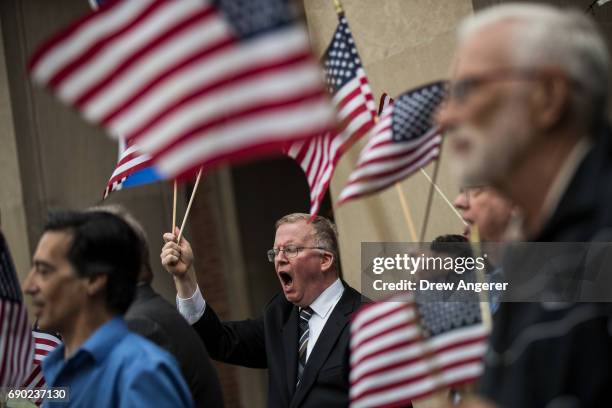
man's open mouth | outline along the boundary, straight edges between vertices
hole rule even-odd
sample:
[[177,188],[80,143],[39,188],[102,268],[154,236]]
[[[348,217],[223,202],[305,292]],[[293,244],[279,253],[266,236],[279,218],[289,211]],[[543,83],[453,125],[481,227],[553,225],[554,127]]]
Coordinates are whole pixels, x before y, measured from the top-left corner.
[[292,276],[289,273],[285,272],[279,272],[278,274],[280,278],[283,285],[284,286],[292,285],[290,284],[294,281],[293,280]]

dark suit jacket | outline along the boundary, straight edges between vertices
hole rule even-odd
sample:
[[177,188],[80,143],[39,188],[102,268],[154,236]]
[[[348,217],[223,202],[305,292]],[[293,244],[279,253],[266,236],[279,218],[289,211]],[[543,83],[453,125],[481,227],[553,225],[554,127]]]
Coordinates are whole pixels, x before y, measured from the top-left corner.
[[135,299],[125,316],[125,320],[130,330],[147,338],[168,351],[176,358],[194,399],[196,407],[223,407],[223,398],[216,371],[211,362],[206,348],[193,329],[174,307],[155,292],[149,284],[138,286]]
[[298,314],[297,307],[287,301],[282,294],[276,295],[266,306],[262,316],[256,319],[233,322],[221,322],[208,303],[205,312],[194,327],[204,341],[211,356],[215,359],[229,363],[256,368],[268,368],[268,408],[305,407],[322,408],[348,406],[349,372],[349,321],[351,314],[359,308],[361,303],[361,294],[343,282],[345,290],[340,300],[331,313],[308,359],[300,386],[296,389],[298,333]]
[[[574,303],[557,309],[540,303],[502,303],[495,318],[491,342],[492,351],[486,357],[487,366],[482,382],[483,393],[504,408],[579,407],[612,407],[612,343],[610,311],[610,303]],[[603,129],[596,140],[593,147],[579,166],[556,210],[535,241],[546,242],[569,242],[612,241],[612,143],[610,130]],[[608,269],[603,280],[612,278],[612,270]],[[585,272],[582,267],[577,273]]]

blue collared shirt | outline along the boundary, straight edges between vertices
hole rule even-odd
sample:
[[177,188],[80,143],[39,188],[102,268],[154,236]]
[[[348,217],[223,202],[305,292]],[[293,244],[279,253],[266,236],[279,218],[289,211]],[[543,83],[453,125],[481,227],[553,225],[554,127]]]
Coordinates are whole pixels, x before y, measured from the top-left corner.
[[[129,331],[122,318],[116,317],[107,322],[94,332],[69,359],[64,359],[65,348],[63,344],[49,354],[43,361],[43,371],[48,387],[69,387],[69,405],[79,407],[193,407],[192,397],[176,362],[172,356],[148,340]],[[67,406],[63,403],[52,403],[45,401],[44,407]]]

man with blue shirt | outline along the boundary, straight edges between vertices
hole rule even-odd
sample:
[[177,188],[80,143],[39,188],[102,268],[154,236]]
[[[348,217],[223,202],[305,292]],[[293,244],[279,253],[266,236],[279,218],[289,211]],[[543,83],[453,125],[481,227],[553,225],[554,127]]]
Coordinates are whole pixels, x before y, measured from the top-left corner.
[[[139,239],[134,232],[123,220],[107,212],[62,212],[51,215],[34,255],[32,268],[23,285],[24,292],[31,297],[35,315],[42,330],[59,332],[65,341],[43,361],[43,370],[48,388],[64,387],[68,389],[68,399],[71,406],[93,406],[122,407],[145,406],[192,407],[193,403],[187,386],[174,359],[167,353],[149,341],[129,331],[122,318],[133,299],[140,265]],[[45,400],[45,406],[55,405],[52,400]]]

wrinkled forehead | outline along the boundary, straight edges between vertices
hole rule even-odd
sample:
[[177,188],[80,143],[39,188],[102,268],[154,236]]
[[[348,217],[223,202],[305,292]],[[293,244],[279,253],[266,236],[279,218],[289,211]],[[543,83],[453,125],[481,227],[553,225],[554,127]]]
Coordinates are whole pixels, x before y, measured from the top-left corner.
[[286,223],[279,226],[276,231],[275,240],[275,246],[280,246],[290,244],[305,244],[310,242],[314,237],[314,230],[312,225],[303,220],[292,223]]
[[472,32],[465,38],[460,43],[453,61],[451,76],[455,79],[459,79],[471,76],[481,75],[494,70],[508,68],[516,66],[513,49],[521,44],[515,44],[516,31],[521,23],[514,21],[505,21],[487,25]]

